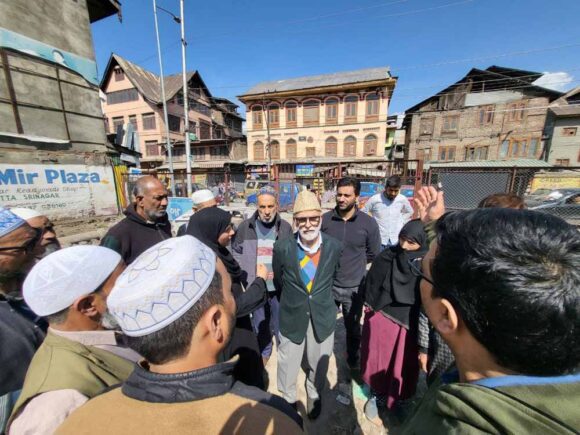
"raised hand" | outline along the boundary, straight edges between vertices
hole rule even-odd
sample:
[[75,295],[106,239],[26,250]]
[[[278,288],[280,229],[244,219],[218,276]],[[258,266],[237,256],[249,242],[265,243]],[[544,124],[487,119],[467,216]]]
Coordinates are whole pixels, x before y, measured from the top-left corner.
[[444,194],[442,191],[438,191],[432,186],[424,186],[415,194],[414,203],[418,211],[419,217],[425,224],[431,221],[439,219],[445,212],[444,198]]

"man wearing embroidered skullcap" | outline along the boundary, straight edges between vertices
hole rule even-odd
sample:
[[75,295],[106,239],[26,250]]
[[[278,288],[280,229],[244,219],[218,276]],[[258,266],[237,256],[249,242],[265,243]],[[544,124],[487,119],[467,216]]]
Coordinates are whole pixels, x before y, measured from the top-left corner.
[[42,249],[39,244],[41,233],[37,230],[33,229],[22,219],[10,211],[0,207],[0,368],[0,433],[3,433],[6,422],[17,397],[17,392],[21,389],[28,366],[36,350],[42,342],[44,335],[42,324],[25,304],[21,296],[21,286],[23,280],[33,263],[36,255],[41,255]]
[[41,246],[44,247],[44,252],[43,257],[62,248],[57,238],[56,233],[54,229],[54,225],[47,216],[33,209],[27,208],[12,208],[9,210],[18,216],[23,219],[33,228],[41,229],[43,233],[41,241]]
[[22,390],[13,411],[8,427],[8,434],[52,434],[71,412],[106,388],[124,381],[133,369],[133,365],[141,356],[122,344],[123,337],[113,331],[104,329],[115,327],[106,312],[106,299],[118,277],[125,267],[119,254],[107,248],[88,245],[82,245],[64,249],[51,254],[38,262],[32,269],[24,282],[23,293],[25,301],[36,314],[47,318],[49,326],[45,340],[34,356],[28,370]]
[[296,406],[296,385],[303,355],[305,360],[307,403],[306,410],[310,419],[317,419],[321,411],[321,392],[325,384],[329,361],[333,348],[336,312],[332,289],[340,258],[342,247],[339,241],[321,232],[322,212],[320,203],[313,192],[306,190],[298,193],[294,206],[294,224],[298,229],[297,236],[277,241],[274,246],[273,261],[274,280],[277,291],[281,293],[279,313],[280,343],[278,350],[278,389],[286,400]]
[[129,346],[145,358],[121,386],[91,400],[72,414],[55,433],[62,434],[134,434],[138,433],[181,434],[253,433],[266,434],[287,434],[302,433],[300,418],[288,404],[280,398],[235,381],[232,373],[236,361],[218,362],[234,328],[236,307],[231,290],[231,281],[224,265],[209,248],[189,234],[161,242],[140,255],[121,275],[108,299],[109,310],[129,339]]

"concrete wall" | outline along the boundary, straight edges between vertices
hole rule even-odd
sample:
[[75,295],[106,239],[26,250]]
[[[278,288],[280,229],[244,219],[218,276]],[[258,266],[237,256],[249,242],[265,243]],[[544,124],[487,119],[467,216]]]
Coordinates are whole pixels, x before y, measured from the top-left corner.
[[[548,159],[549,164],[555,164],[557,159],[568,159],[571,166],[578,166],[580,163],[580,117],[570,118],[563,118],[556,118],[554,122]],[[576,134],[573,136],[564,136],[563,134],[564,128],[576,128]]]

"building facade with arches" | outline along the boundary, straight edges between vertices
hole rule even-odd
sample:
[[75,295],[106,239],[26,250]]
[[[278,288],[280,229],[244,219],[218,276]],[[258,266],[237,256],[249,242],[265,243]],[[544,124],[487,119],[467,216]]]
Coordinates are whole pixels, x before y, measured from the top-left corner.
[[397,79],[391,76],[388,66],[361,70],[259,83],[238,98],[245,104],[249,164],[262,165],[268,160],[268,129],[270,143],[269,150],[272,163],[281,163],[375,159],[384,156],[388,107]]

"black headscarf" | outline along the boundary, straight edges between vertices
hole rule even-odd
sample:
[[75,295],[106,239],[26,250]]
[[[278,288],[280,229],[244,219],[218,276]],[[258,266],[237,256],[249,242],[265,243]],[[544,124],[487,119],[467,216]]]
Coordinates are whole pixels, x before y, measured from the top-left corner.
[[231,277],[233,282],[241,283],[242,277],[242,271],[238,263],[229,250],[218,243],[219,236],[226,231],[227,227],[231,224],[232,217],[230,213],[217,207],[208,207],[200,210],[192,215],[187,226],[186,234],[192,235],[211,248],[222,261]]
[[405,251],[398,245],[385,250],[375,259],[367,275],[365,287],[365,302],[375,311],[382,311],[390,318],[408,328],[411,310],[419,305],[420,301],[417,290],[418,278],[410,271],[409,260],[423,257],[428,250],[427,239],[423,224],[420,220],[413,220],[404,225],[398,237],[420,244],[420,248],[416,251]]

